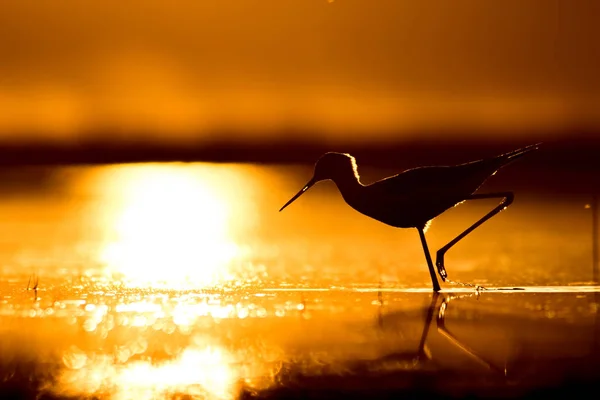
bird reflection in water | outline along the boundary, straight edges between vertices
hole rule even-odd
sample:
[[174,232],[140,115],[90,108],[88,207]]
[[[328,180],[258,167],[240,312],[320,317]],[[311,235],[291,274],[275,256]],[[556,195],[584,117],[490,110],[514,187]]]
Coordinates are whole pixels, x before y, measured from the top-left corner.
[[[366,366],[368,369],[373,368],[377,369],[378,364],[384,364],[388,362],[404,363],[408,362],[411,367],[417,367],[431,359],[431,353],[427,347],[426,344],[434,314],[439,307],[439,294],[434,291],[429,304],[425,309],[423,324],[417,349],[413,351],[390,353],[384,356],[369,362],[367,366],[366,364],[358,368],[363,370]],[[395,325],[398,320],[402,321],[405,313],[393,313],[386,315],[382,312],[384,303],[382,291],[378,290],[378,303],[380,304],[378,311],[377,325],[380,330],[385,330],[388,323]]]
[[[437,322],[437,331],[443,336],[448,339],[449,342],[476,361],[485,368],[497,374],[507,376],[508,373],[506,365],[502,368],[499,368],[480,354],[458,339],[446,326],[445,322],[445,317],[450,301],[459,298],[466,297],[464,296],[450,296],[443,299],[438,310],[436,322]],[[475,294],[479,297],[479,292]],[[468,297],[473,296],[472,295],[465,295]]]
[[[453,345],[464,353],[478,362],[486,368],[495,372],[506,373],[505,369],[501,369],[497,367],[467,345],[450,332],[445,323],[447,313],[450,302],[453,300],[481,296],[480,292],[456,295],[449,294],[444,296],[434,291],[429,305],[425,310],[425,316],[418,346],[416,350],[409,352],[391,353],[368,363],[371,369],[379,364],[390,362],[399,362],[410,361],[415,368],[423,367],[428,363],[432,361],[431,351],[427,348],[427,341],[434,316],[436,316],[436,324],[437,332],[447,339]],[[393,319],[397,317],[392,314],[387,317],[378,312],[378,326],[383,330],[387,319]],[[381,306],[383,306],[382,296],[382,292],[378,290],[378,295]]]

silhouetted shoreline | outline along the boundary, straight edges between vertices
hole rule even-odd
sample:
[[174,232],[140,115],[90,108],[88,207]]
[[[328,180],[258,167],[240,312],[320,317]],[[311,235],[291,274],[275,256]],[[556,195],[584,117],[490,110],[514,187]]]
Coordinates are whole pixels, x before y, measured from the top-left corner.
[[493,180],[500,184],[504,181],[523,187],[542,187],[546,192],[559,193],[590,193],[600,186],[600,138],[592,132],[576,134],[548,136],[547,140],[539,136],[493,140],[483,137],[476,139],[472,138],[407,140],[383,143],[332,143],[296,140],[284,140],[244,142],[224,139],[180,144],[169,144],[134,141],[121,141],[87,140],[71,144],[49,143],[0,143],[0,167],[75,165],[90,165],[151,162],[202,162],[312,165],[320,155],[328,151],[348,152],[356,157],[360,166],[387,168],[399,171],[421,165],[450,165],[492,156],[540,141],[544,143],[540,150],[518,161],[519,168],[511,166],[502,170]]
[[[122,139],[117,141],[101,139],[101,135],[75,142],[46,142],[40,141],[0,142],[0,165],[92,164],[164,161],[184,161],[275,163],[312,163],[314,158],[328,151],[349,152],[361,159],[362,163],[383,167],[391,166],[397,167],[399,163],[413,164],[417,161],[428,163],[456,163],[478,157],[486,157],[538,142],[545,143],[536,160],[569,168],[600,166],[600,160],[595,157],[600,148],[600,132],[585,132],[577,134],[558,134],[513,136],[499,139],[498,135],[488,136],[483,133],[478,137],[468,137],[458,134],[444,134],[435,139],[423,133],[422,139],[400,139],[393,141],[369,141],[364,143],[351,140],[329,141],[325,140],[297,139],[298,135],[289,135],[283,131],[276,140],[233,140],[229,134],[213,135],[216,139],[202,139],[184,142],[180,141],[166,142]],[[554,154],[549,156],[548,149]]]

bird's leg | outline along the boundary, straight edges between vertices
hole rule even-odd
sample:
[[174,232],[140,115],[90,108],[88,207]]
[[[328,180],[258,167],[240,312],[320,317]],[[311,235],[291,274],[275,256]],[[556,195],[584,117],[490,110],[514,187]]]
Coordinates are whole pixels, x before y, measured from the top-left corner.
[[418,227],[418,229],[423,248],[427,262],[432,282],[434,292],[439,292],[441,289],[435,273],[435,271],[430,254],[425,237],[424,232],[424,227]]
[[439,274],[443,281],[446,281],[447,273],[444,264],[444,254],[453,246],[483,223],[510,205],[514,201],[514,196],[512,192],[501,192],[499,193],[479,194],[475,194],[468,197],[464,200],[471,200],[495,198],[501,198],[503,199],[500,204],[479,220],[447,244],[437,251],[436,258],[436,264]]

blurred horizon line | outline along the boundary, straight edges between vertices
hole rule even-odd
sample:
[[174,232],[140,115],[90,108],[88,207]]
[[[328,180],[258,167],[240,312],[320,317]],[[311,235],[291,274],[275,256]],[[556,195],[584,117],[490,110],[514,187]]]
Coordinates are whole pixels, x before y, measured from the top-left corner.
[[310,136],[298,129],[280,130],[276,136],[269,138],[245,138],[226,130],[218,131],[209,136],[204,134],[190,139],[158,139],[139,131],[128,137],[125,133],[117,138],[104,136],[102,132],[88,133],[75,140],[62,141],[24,136],[20,139],[0,140],[0,165],[79,164],[93,164],[164,161],[203,162],[312,163],[314,158],[328,151],[347,152],[365,159],[367,163],[382,167],[398,165],[393,153],[411,159],[414,151],[421,153],[418,157],[428,159],[431,153],[433,160],[456,162],[462,157],[471,157],[479,152],[482,157],[491,156],[522,146],[540,142],[545,143],[544,147],[558,147],[566,151],[593,152],[600,149],[600,131],[596,129],[575,128],[539,131],[515,131],[505,135],[498,135],[488,131],[473,132],[457,129],[438,131],[419,130],[409,134],[402,132],[384,139],[375,139],[366,135],[361,141],[352,136],[333,138],[313,132]]
[[[93,138],[88,136],[77,142],[35,141],[28,140],[5,142],[0,141],[0,170],[6,173],[13,169],[36,166],[40,167],[172,162],[246,163],[268,165],[295,165],[312,166],[322,154],[329,151],[346,152],[356,157],[360,167],[387,169],[399,172],[406,169],[427,165],[453,165],[494,156],[528,145],[539,142],[543,143],[539,150],[518,161],[518,167],[506,167],[486,185],[487,190],[505,190],[507,186],[515,190],[526,190],[545,193],[566,194],[599,194],[600,180],[600,136],[595,131],[587,130],[574,131],[541,135],[512,135],[503,137],[481,135],[477,137],[444,135],[438,139],[424,134],[421,138],[401,137],[393,141],[369,141],[367,137],[364,142],[325,139],[321,140],[304,139],[291,135],[280,135],[277,140],[235,140],[227,136],[210,139],[204,137],[194,141],[178,141],[170,142],[134,139],[115,141],[97,136]],[[370,178],[367,173],[365,183]]]

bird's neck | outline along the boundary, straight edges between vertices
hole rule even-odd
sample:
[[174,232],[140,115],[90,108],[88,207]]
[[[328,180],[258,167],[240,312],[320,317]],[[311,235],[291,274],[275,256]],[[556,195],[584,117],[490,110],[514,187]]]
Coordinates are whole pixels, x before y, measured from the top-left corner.
[[358,192],[363,186],[360,181],[358,177],[354,175],[346,175],[334,178],[333,180],[342,195],[346,201]]

